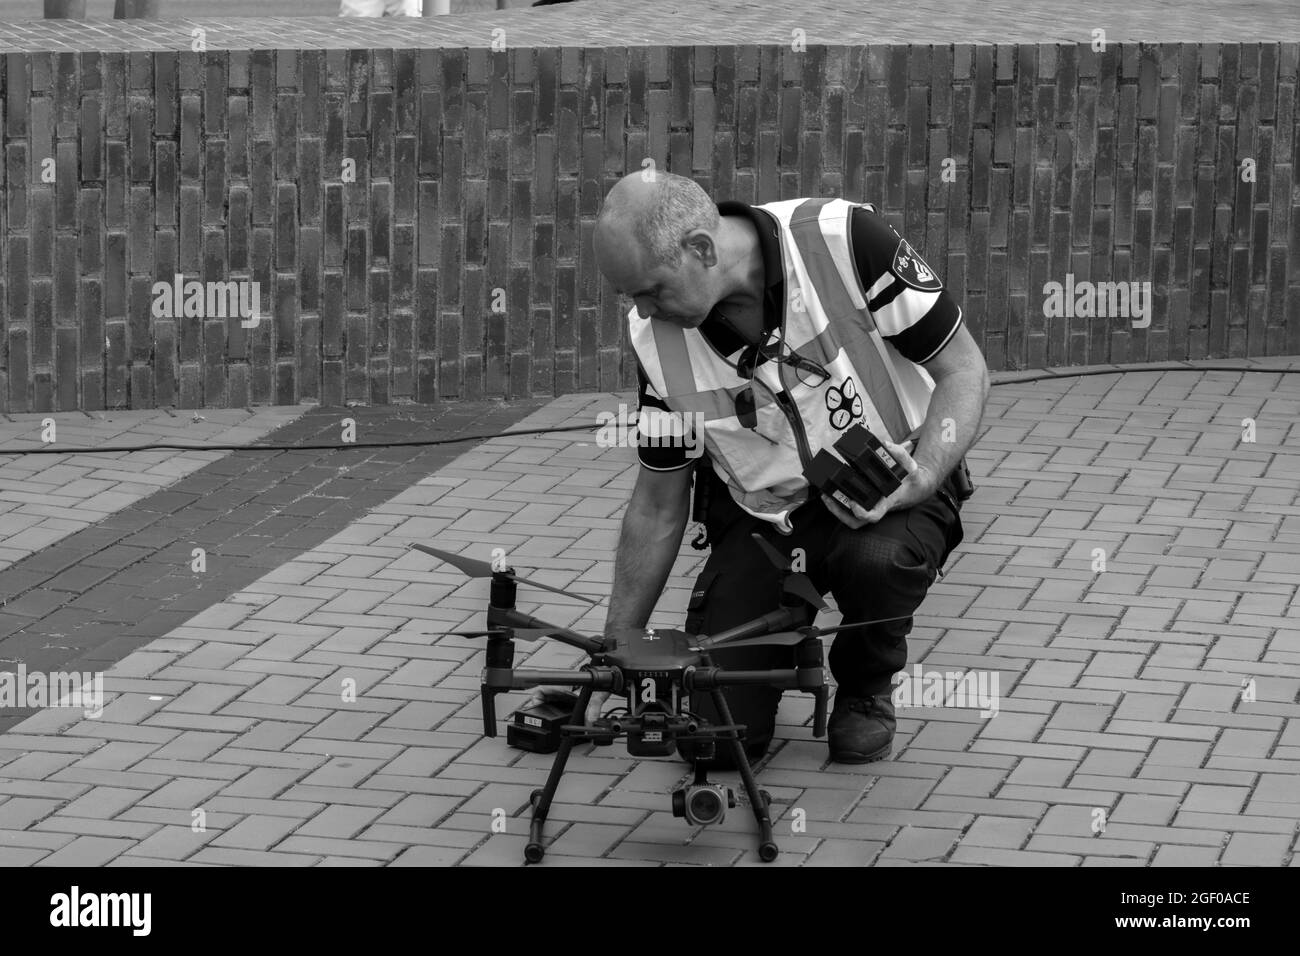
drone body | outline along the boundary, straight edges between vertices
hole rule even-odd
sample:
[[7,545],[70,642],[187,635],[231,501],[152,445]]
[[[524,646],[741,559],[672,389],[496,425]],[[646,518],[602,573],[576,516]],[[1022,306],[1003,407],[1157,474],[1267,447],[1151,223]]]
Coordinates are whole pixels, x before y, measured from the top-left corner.
[[[811,627],[811,620],[825,605],[815,587],[758,534],[753,537],[783,573],[781,607],[719,634],[703,636],[672,629],[633,628],[610,631],[599,639],[549,624],[515,610],[516,587],[519,582],[595,604],[592,599],[520,577],[501,561],[495,565],[414,543],[412,547],[452,564],[470,576],[492,579],[485,631],[449,632],[488,640],[482,679],[484,735],[496,737],[495,696],[500,693],[549,685],[577,687],[581,690],[568,724],[562,726],[559,748],[544,788],[532,793],[533,814],[524,859],[533,864],[543,859],[542,829],[573,746],[580,741],[603,746],[625,736],[629,755],[647,757],[670,756],[686,742],[694,765],[695,783],[672,793],[673,814],[701,826],[720,821],[734,798],[730,790],[707,782],[707,770],[719,745],[729,748],[759,830],[759,857],[766,863],[777,857],[766,792],[758,790],[743,745],[745,726],[733,724],[723,688],[745,684],[806,691],[815,697],[813,736],[825,736],[828,692],[820,636],[831,631],[863,626],[864,622],[832,628]],[[545,636],[585,651],[591,661],[579,670],[527,669],[512,666],[516,640],[535,641]],[[730,671],[714,665],[709,654],[713,648],[756,645],[790,648],[790,667],[759,671]],[[610,711],[589,725],[583,719],[593,693],[626,694],[627,708]],[[688,710],[692,692],[709,693],[722,724],[711,724]]]
[[616,631],[606,637],[604,650],[598,655],[599,663],[619,668],[622,673],[630,711],[634,716],[652,705],[661,704],[675,713],[679,707],[683,678],[688,668],[698,666],[702,661],[702,654],[694,648],[695,638],[679,630],[629,629]]

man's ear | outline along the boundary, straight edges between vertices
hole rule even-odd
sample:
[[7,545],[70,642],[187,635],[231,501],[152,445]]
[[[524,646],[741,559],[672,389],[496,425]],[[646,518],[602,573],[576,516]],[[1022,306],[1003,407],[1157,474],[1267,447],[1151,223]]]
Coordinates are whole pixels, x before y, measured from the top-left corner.
[[717,266],[718,260],[716,244],[711,235],[705,229],[695,229],[683,239],[683,244],[688,253],[694,254],[702,264],[707,267]]

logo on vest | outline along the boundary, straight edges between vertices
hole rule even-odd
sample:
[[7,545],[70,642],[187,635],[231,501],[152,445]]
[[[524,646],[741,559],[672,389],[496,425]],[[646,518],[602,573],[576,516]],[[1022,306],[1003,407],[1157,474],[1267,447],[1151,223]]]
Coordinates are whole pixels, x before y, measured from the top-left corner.
[[862,397],[857,393],[856,386],[852,377],[848,377],[841,386],[831,386],[826,393],[825,400],[829,414],[830,423],[836,430],[843,430],[863,415]]
[[923,291],[939,291],[942,287],[940,280],[925,262],[915,251],[906,240],[901,239],[896,251],[892,268],[892,272],[908,286]]

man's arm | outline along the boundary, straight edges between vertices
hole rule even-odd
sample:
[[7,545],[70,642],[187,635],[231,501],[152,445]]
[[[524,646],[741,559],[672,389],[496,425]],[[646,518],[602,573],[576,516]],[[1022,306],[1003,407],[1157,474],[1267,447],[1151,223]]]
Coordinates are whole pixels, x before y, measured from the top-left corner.
[[645,626],[662,592],[679,551],[689,514],[692,466],[663,471],[641,467],[622,522],[615,564],[613,585],[605,628],[606,632],[622,628],[640,628]]
[[[644,628],[661,594],[678,553],[689,514],[692,466],[660,471],[642,465],[623,518],[615,562],[615,573],[604,630],[606,635],[620,628]],[[584,716],[587,723],[592,725],[599,717],[610,692],[599,691],[592,694]],[[547,688],[539,687],[533,690],[531,704],[541,703],[546,698]]]
[[989,388],[987,366],[962,317],[960,307],[928,266],[877,213],[860,205],[852,210],[851,237],[858,280],[880,334],[905,358],[923,367],[936,383],[914,448],[881,439],[888,451],[910,472],[900,488],[869,511],[856,505],[850,511],[823,495],[827,508],[849,527],[857,528],[879,521],[889,511],[906,509],[932,496],[970,447],[977,434]]
[[958,464],[977,436],[990,386],[987,366],[980,351],[963,322],[946,345],[923,367],[935,382],[926,417],[917,440],[917,452],[913,457],[936,489]]

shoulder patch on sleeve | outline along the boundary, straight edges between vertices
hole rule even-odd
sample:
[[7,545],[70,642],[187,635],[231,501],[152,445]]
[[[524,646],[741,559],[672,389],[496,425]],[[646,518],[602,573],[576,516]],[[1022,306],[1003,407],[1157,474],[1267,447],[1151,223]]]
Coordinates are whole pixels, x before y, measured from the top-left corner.
[[900,239],[891,267],[893,274],[909,287],[922,291],[933,292],[942,290],[942,283],[934,272],[915,251],[905,239]]

